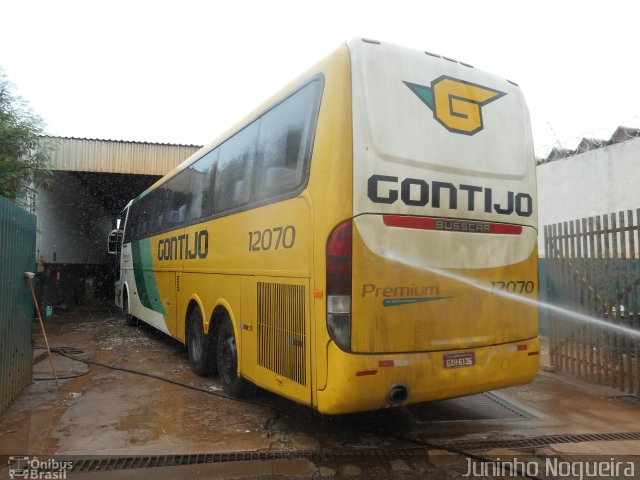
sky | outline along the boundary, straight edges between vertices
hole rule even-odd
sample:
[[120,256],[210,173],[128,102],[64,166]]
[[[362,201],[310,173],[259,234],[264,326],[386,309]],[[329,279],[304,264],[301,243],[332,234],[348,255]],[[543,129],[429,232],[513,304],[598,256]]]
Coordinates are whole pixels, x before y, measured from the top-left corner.
[[520,84],[530,109],[536,156],[544,157],[552,146],[574,147],[582,136],[608,138],[618,125],[640,126],[640,69],[637,22],[640,17],[640,1],[619,0],[611,3],[599,1],[485,1],[325,0],[318,2],[279,0],[109,0],[0,0],[0,66],[16,87],[17,93],[45,120],[48,134],[73,137],[201,145],[208,143],[305,70],[352,37],[363,37],[420,49],[455,58]]

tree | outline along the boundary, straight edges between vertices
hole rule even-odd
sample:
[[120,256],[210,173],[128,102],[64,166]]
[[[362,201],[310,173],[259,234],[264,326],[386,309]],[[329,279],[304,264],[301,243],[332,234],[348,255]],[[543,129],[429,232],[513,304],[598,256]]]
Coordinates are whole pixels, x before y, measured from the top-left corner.
[[21,203],[25,201],[28,195],[34,193],[36,188],[49,182],[51,178],[51,173],[47,166],[49,154],[49,147],[44,136],[44,122],[39,116],[32,112],[25,101],[14,93],[14,86],[5,75],[4,71],[0,67],[0,195]]

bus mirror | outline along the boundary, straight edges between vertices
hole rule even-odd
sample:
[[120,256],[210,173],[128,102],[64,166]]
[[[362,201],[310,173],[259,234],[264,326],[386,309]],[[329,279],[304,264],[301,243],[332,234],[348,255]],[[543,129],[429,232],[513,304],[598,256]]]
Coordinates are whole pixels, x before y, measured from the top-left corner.
[[113,230],[108,237],[108,253],[114,255],[118,253],[122,237],[123,232],[120,230]]

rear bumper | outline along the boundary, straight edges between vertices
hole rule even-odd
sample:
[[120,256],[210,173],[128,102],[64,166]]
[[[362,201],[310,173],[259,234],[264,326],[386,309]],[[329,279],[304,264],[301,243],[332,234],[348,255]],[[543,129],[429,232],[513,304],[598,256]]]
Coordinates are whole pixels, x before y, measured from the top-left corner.
[[[399,385],[405,386],[409,394],[403,405],[441,399],[457,397],[530,382],[537,374],[539,364],[540,338],[535,338],[506,344],[462,350],[408,354],[352,354],[344,352],[330,342],[328,348],[328,377],[326,387],[318,393],[317,411],[327,414],[341,414],[373,410],[395,406],[388,399],[390,389]],[[456,368],[444,368],[443,357],[446,353],[475,352],[475,366]]]

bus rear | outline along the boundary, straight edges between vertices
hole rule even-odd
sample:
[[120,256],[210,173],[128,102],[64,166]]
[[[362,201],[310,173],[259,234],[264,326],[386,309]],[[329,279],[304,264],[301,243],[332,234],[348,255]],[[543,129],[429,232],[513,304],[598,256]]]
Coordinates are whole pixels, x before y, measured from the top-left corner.
[[500,293],[511,293],[537,300],[537,226],[535,164],[528,112],[518,85],[454,60],[391,45],[356,40],[349,43],[352,70],[353,134],[353,217],[336,226],[327,243],[327,328],[332,339],[327,352],[329,379],[318,395],[318,409],[327,413],[355,411],[454,397],[530,382],[537,372],[539,348],[537,308]]

